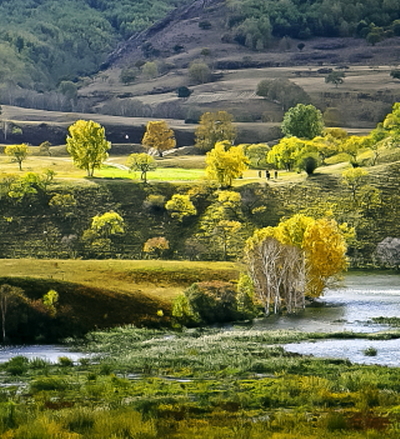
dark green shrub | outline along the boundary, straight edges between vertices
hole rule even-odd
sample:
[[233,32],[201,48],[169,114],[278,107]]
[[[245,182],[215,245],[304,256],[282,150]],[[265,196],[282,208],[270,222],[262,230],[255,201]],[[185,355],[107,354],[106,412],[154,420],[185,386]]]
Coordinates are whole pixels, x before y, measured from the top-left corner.
[[182,98],[186,98],[190,96],[192,94],[192,90],[185,86],[182,86],[177,89],[177,93],[178,97]]
[[367,356],[376,356],[378,351],[377,350],[377,349],[373,347],[369,347],[364,350],[363,351],[364,355]]
[[203,21],[200,21],[198,26],[202,29],[205,30],[210,29],[212,26],[210,22],[211,21],[205,20],[201,20]]
[[120,81],[124,84],[126,85],[131,83],[135,81],[136,77],[136,71],[132,69],[127,68],[123,68],[120,74]]
[[236,320],[254,318],[256,311],[251,293],[248,289],[244,288],[238,293],[237,288],[233,283],[220,281],[210,281],[208,282],[200,282],[192,284],[184,293],[175,299],[172,313],[178,323],[187,326],[194,326],[200,324],[222,323]]
[[29,361],[29,368],[34,369],[45,369],[49,367],[51,363],[48,361],[39,357],[35,357]]
[[69,367],[73,366],[73,362],[69,357],[63,356],[58,358],[58,364],[63,367]]
[[27,372],[28,369],[29,359],[23,356],[17,356],[12,358],[7,362],[5,363],[5,367],[6,371],[12,375],[22,375]]
[[34,393],[42,391],[49,391],[56,390],[61,391],[67,389],[68,385],[67,381],[64,379],[56,377],[42,377],[33,381],[30,386],[30,390]]
[[394,69],[390,72],[390,76],[394,79],[400,79],[400,70],[398,69]]
[[315,170],[320,165],[320,161],[318,155],[316,154],[307,154],[300,158],[298,164],[299,169],[304,170],[307,174],[309,176],[313,174]]
[[218,322],[226,322],[235,320],[238,316],[236,305],[236,288],[230,283],[218,281],[211,281],[209,282],[203,282],[194,284],[185,291],[185,293],[195,313],[199,314],[202,321],[208,324]]

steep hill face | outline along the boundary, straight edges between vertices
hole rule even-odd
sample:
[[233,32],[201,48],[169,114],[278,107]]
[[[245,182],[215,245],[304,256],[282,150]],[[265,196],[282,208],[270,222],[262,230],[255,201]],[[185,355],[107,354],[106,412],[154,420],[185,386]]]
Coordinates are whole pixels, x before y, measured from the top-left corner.
[[164,18],[149,28],[131,37],[128,41],[123,43],[115,50],[110,55],[103,67],[122,66],[141,59],[166,58],[173,57],[182,52],[187,56],[176,57],[179,67],[179,61],[185,59],[182,63],[187,65],[187,59],[190,52],[211,42],[219,44],[221,40],[221,34],[225,27],[225,18],[228,12],[224,0],[196,0],[192,4],[175,9]]

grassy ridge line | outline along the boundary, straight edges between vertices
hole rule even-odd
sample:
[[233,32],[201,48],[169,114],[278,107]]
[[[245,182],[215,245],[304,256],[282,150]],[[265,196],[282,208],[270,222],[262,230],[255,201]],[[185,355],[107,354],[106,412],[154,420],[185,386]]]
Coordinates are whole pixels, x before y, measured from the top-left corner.
[[[8,283],[22,288],[27,296],[32,299],[39,299],[52,288],[59,293],[61,306],[67,306],[71,311],[72,319],[71,324],[78,325],[84,332],[91,329],[125,324],[150,325],[168,324],[172,299],[194,282],[214,279],[229,280],[238,278],[239,268],[235,263],[214,262],[211,269],[209,262],[169,261],[87,260],[61,260],[9,259],[0,261],[0,284]],[[164,317],[157,316],[157,310],[163,310]]]

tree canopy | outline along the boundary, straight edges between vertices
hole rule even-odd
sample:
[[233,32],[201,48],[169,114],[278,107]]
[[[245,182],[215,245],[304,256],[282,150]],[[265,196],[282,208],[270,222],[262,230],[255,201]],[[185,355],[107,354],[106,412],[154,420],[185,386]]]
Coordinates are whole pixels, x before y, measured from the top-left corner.
[[141,171],[141,179],[145,184],[147,181],[147,172],[148,172],[156,168],[156,162],[154,158],[148,154],[144,153],[134,153],[129,156],[127,160],[127,165],[130,171],[134,170],[135,171]]
[[316,297],[320,296],[329,284],[330,280],[347,267],[346,250],[346,244],[343,234],[335,220],[328,218],[316,219],[298,214],[282,222],[276,227],[269,227],[257,230],[247,242],[245,251],[249,269],[259,297],[264,305],[267,315],[272,305],[275,312],[279,312],[282,302],[290,313],[304,306],[304,296]]
[[146,147],[155,149],[158,153],[161,158],[163,156],[163,152],[172,149],[176,147],[176,142],[173,130],[169,127],[166,121],[162,120],[158,121],[149,121],[147,125],[145,133],[142,140],[142,144]]
[[189,195],[174,194],[171,199],[167,202],[165,206],[166,210],[170,213],[171,217],[176,219],[181,222],[185,217],[196,215],[197,211],[195,207],[191,201]]
[[212,150],[207,153],[206,160],[206,174],[208,178],[218,181],[219,185],[223,188],[227,188],[231,187],[233,179],[240,177],[248,167],[248,159],[245,155],[242,148],[239,146],[229,148],[230,143],[226,141],[224,142],[218,142]]
[[306,104],[310,104],[311,99],[304,89],[293,82],[285,78],[277,78],[272,80],[266,79],[259,82],[256,90],[256,94],[274,102],[279,103],[284,111],[285,111],[299,103]]
[[110,211],[101,215],[97,215],[92,218],[91,229],[100,236],[107,238],[112,235],[121,234],[125,232],[125,226],[123,218],[116,212]]
[[298,104],[291,108],[285,113],[281,127],[282,132],[287,136],[295,136],[299,138],[311,139],[315,137],[323,134],[324,129],[324,125],[322,113],[315,106],[311,105]]
[[68,128],[69,134],[67,138],[67,150],[71,156],[76,166],[87,171],[87,175],[91,177],[94,175],[94,170],[100,168],[101,164],[107,159],[108,155],[107,151],[111,148],[111,143],[106,140],[105,133],[105,129],[99,124],[92,121],[78,120]]
[[10,145],[5,148],[4,153],[7,155],[12,157],[14,161],[18,162],[19,170],[22,171],[22,163],[27,157],[29,153],[29,148],[27,144],[23,143],[24,144],[14,145]]
[[195,132],[195,146],[204,151],[209,151],[215,146],[217,142],[227,141],[233,144],[236,137],[237,132],[236,128],[233,124],[233,116],[225,111],[218,111],[216,112],[207,112],[202,115],[199,122],[199,125]]
[[335,71],[330,72],[325,78],[325,82],[334,84],[337,89],[338,85],[343,84],[345,76],[345,72]]

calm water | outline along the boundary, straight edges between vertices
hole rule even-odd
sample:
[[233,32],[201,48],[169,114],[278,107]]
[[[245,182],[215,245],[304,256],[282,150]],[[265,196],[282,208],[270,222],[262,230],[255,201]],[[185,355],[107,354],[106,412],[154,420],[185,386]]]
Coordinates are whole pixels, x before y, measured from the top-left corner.
[[[272,329],[283,328],[290,328],[305,331],[315,331],[328,332],[344,330],[356,332],[377,332],[389,328],[388,326],[368,323],[373,317],[400,317],[400,275],[358,273],[347,275],[341,287],[328,291],[324,297],[319,300],[320,306],[308,309],[298,317],[286,318],[269,323],[263,321],[263,324]],[[289,351],[323,357],[347,358],[354,362],[366,364],[377,364],[395,366],[400,366],[400,339],[385,341],[353,340],[325,340],[314,342],[305,342],[286,345],[285,349]],[[377,350],[377,355],[372,357],[366,356],[363,351],[371,346]]]
[[354,273],[356,274],[348,274],[340,286],[332,290],[328,290],[322,298],[318,299],[316,303],[294,316],[283,316],[277,317],[273,316],[256,322],[257,329],[292,329],[309,332],[332,332],[336,331],[375,332],[388,328],[387,326],[368,323],[373,317],[400,317],[400,275],[388,274]]
[[3,363],[9,360],[13,357],[18,356],[24,356],[30,359],[37,358],[44,359],[53,363],[56,363],[60,357],[69,357],[72,361],[76,361],[80,358],[87,357],[87,355],[81,353],[71,352],[59,346],[51,345],[30,345],[28,346],[18,346],[4,347],[0,348],[0,363]]

